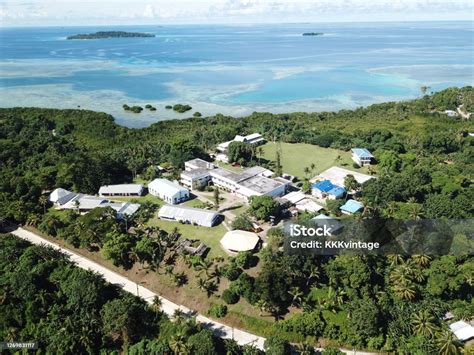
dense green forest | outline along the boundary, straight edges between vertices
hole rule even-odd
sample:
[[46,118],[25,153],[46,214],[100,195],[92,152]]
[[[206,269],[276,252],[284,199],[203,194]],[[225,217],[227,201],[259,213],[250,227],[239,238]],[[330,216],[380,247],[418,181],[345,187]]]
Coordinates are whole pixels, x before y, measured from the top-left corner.
[[338,112],[278,114],[258,113],[239,119],[217,115],[212,117],[162,121],[142,129],[132,129],[116,125],[111,115],[83,110],[65,110],[26,108],[0,109],[0,216],[23,222],[32,214],[40,214],[42,210],[39,198],[45,192],[59,186],[87,193],[96,193],[100,185],[127,181],[156,164],[168,164],[177,169],[182,168],[185,161],[196,157],[207,158],[209,150],[218,143],[232,139],[237,134],[262,133],[269,140],[280,140],[286,142],[301,142],[347,150],[358,145],[376,152],[381,170],[381,178],[369,182],[361,191],[376,214],[404,217],[410,209],[420,207],[427,218],[447,217],[462,218],[473,215],[473,188],[471,184],[474,173],[474,138],[467,134],[474,131],[474,121],[448,117],[440,112],[463,104],[469,110],[473,110],[474,90],[469,87],[462,89],[449,89],[421,99],[407,102],[379,104],[355,110],[343,110]]
[[[169,233],[159,239],[166,242],[160,246],[148,245],[148,238],[124,236],[124,226],[107,216],[110,211],[105,210],[80,217],[73,212],[60,219],[45,213],[47,205],[46,194],[57,186],[94,194],[102,184],[130,181],[138,174],[146,174],[153,165],[164,164],[177,171],[182,168],[185,161],[196,157],[207,158],[210,150],[218,143],[232,139],[237,134],[261,133],[269,140],[304,143],[347,150],[356,146],[371,149],[378,159],[379,178],[362,185],[361,197],[366,205],[364,216],[395,218],[472,218],[474,214],[474,163],[474,122],[460,117],[449,117],[442,112],[462,105],[466,110],[473,111],[474,91],[470,86],[462,89],[452,88],[414,101],[386,103],[363,108],[336,112],[279,114],[257,113],[239,119],[222,116],[158,122],[147,128],[133,129],[118,126],[110,115],[82,110],[63,110],[28,108],[0,109],[0,216],[12,221],[36,224],[50,235],[62,237],[72,244],[92,249],[100,247],[115,264],[127,267],[136,262],[160,265],[166,250],[173,247]],[[299,334],[302,339],[313,343],[322,336],[344,346],[395,351],[401,354],[458,354],[460,347],[441,318],[449,310],[458,319],[469,319],[474,313],[472,294],[473,257],[381,256],[316,258],[286,255],[280,249],[282,235],[280,229],[271,230],[269,245],[260,255],[259,274],[252,276],[246,271],[244,255],[222,267],[222,275],[232,281],[222,297],[229,305],[241,298],[279,320],[274,325],[269,343],[278,355],[286,351],[288,334]],[[122,261],[123,250],[132,251],[136,258]],[[151,255],[156,246],[163,249],[163,254]],[[12,241],[11,250],[25,248]],[[22,323],[16,327],[24,332],[30,329]],[[8,262],[5,267],[14,269],[16,262]],[[288,318],[289,308],[296,310]],[[17,300],[26,307],[27,301]]]

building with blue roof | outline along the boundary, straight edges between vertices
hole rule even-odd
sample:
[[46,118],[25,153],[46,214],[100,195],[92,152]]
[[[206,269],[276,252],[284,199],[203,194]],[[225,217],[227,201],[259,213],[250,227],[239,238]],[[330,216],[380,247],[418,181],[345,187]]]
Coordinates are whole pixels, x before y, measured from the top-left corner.
[[364,148],[354,148],[352,149],[351,150],[352,154],[352,158],[359,166],[363,166],[370,165],[374,157],[369,150],[368,150]]
[[341,212],[345,214],[351,215],[361,210],[364,206],[361,202],[351,199],[345,203],[345,204],[340,207]]
[[324,180],[313,184],[312,189],[312,194],[318,198],[323,199],[329,198],[327,199],[337,199],[341,198],[345,195],[346,191],[344,188],[333,184],[330,180]]

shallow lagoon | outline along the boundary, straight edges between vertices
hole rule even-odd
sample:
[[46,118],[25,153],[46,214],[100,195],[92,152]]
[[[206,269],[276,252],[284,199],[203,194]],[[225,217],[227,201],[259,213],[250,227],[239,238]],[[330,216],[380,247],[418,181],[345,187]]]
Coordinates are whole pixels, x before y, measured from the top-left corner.
[[[0,30],[0,106],[78,107],[104,111],[113,114],[119,123],[130,126],[145,126],[158,120],[187,117],[191,114],[177,114],[164,109],[165,104],[188,103],[204,114],[220,113],[239,116],[256,111],[280,112],[333,110],[361,106],[376,102],[414,98],[421,95],[420,87],[426,85],[436,90],[455,85],[473,85],[474,34],[471,22],[427,22],[423,23],[305,24],[222,26],[152,26],[120,27],[121,30],[149,32],[157,35],[153,38],[131,38],[66,41],[65,36],[78,33],[88,33],[100,30],[114,30],[119,27],[90,27],[12,28]],[[121,105],[125,103],[131,105],[151,103],[158,108],[157,112],[136,114],[123,112]],[[323,36],[300,36],[304,32],[324,32]]]

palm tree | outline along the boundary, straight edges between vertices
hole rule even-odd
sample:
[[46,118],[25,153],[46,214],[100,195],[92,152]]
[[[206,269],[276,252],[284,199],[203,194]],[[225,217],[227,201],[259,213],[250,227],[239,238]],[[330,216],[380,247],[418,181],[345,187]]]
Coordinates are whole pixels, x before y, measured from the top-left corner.
[[311,355],[315,354],[315,350],[314,347],[308,344],[302,343],[300,343],[295,345],[298,354],[301,355]]
[[38,200],[40,205],[43,206],[43,214],[46,214],[46,206],[48,202],[48,198],[44,195],[41,195]]
[[305,167],[303,171],[306,178],[308,179],[309,177],[310,172],[310,168],[309,167]]
[[411,322],[412,327],[413,331],[416,335],[421,335],[429,338],[433,337],[437,328],[435,324],[436,319],[428,310],[424,310],[417,313],[413,314]]
[[395,201],[391,201],[387,206],[387,207],[385,210],[386,217],[390,218],[394,218],[398,209],[397,203]]
[[436,343],[438,347],[439,353],[441,355],[456,355],[461,354],[460,349],[460,347],[457,341],[453,338],[453,334],[452,332],[448,330],[444,330],[437,335]]
[[428,266],[431,260],[431,257],[427,255],[413,255],[411,258],[412,261],[416,264],[422,267],[424,267]]
[[267,309],[268,305],[266,301],[260,299],[260,300],[257,301],[255,305],[259,308],[259,315],[260,317],[264,314],[263,313],[267,311]]
[[307,279],[306,286],[307,286],[310,284],[311,280],[318,280],[320,276],[320,272],[318,266],[314,265],[312,265],[310,269],[310,272],[308,276],[307,275]]
[[207,281],[201,278],[200,277],[197,281],[197,285],[200,290],[204,292],[205,290],[206,292],[207,282]]
[[185,319],[185,312],[184,312],[179,308],[177,308],[174,312],[172,317],[175,322],[179,324],[180,323],[182,323]]
[[409,215],[411,219],[417,220],[421,218],[423,214],[422,207],[420,204],[416,203],[415,204],[411,204],[409,208]]
[[160,297],[156,296],[153,299],[151,306],[152,309],[155,313],[155,319],[157,318],[161,310],[162,304],[162,300]]
[[292,304],[296,306],[300,304],[301,304],[302,298],[302,297],[304,294],[300,289],[299,287],[295,286],[296,287],[292,287],[288,293],[292,296]]
[[408,300],[413,300],[416,296],[416,288],[413,282],[409,280],[405,280],[405,281],[398,283],[392,287],[393,290],[396,296],[401,299]]
[[404,263],[404,259],[402,255],[400,254],[391,254],[387,256],[387,258],[389,261],[390,266],[396,266]]
[[206,282],[205,291],[206,289],[207,297],[208,297],[212,296],[218,289],[217,284],[214,282]]
[[175,354],[184,355],[190,354],[190,350],[189,347],[186,342],[186,336],[183,331],[179,330],[174,335],[171,339],[169,343],[169,345],[171,349]]

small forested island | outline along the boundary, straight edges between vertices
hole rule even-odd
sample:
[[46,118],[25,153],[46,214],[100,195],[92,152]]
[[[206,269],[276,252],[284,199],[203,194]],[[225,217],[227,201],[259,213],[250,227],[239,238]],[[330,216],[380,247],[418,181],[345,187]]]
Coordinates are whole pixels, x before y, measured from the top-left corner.
[[321,36],[325,34],[321,32],[320,32],[306,32],[301,35],[306,36]]
[[98,31],[98,32],[87,34],[80,34],[72,35],[67,37],[68,40],[85,39],[95,39],[116,38],[121,38],[144,37],[155,37],[155,34],[143,33],[134,32],[118,31]]

